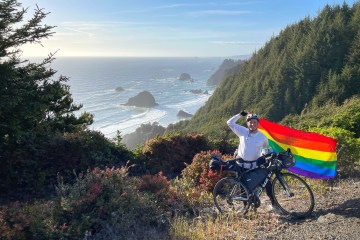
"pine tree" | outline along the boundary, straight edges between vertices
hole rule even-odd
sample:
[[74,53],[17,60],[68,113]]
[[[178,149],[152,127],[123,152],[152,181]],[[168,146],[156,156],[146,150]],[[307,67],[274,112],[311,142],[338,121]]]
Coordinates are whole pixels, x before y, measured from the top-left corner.
[[31,63],[27,60],[21,60],[21,46],[28,44],[41,44],[41,40],[52,36],[54,27],[41,24],[48,13],[37,7],[33,16],[30,20],[23,22],[24,17],[28,9],[21,8],[21,4],[14,0],[5,0],[0,2],[0,137],[0,141],[9,143],[19,141],[22,137],[35,134],[41,132],[64,132],[82,130],[88,125],[92,123],[92,115],[84,113],[79,117],[74,116],[74,111],[78,110],[83,106],[73,104],[73,100],[69,91],[69,86],[64,83],[69,79],[64,76],[60,76],[57,80],[52,79],[57,72],[47,66],[54,60],[54,54],[50,54],[40,63]]

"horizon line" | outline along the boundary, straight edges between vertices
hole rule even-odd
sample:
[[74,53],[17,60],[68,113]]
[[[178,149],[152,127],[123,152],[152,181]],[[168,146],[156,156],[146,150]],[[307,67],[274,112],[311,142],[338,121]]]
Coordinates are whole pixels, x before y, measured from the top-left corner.
[[[120,56],[116,56],[96,55],[72,55],[52,56],[55,58],[71,58],[69,57],[76,58],[124,58],[237,58],[241,57],[242,58],[251,56],[251,54],[245,54],[243,55],[221,56]],[[32,55],[25,55],[20,57],[21,58],[45,58],[49,56]]]

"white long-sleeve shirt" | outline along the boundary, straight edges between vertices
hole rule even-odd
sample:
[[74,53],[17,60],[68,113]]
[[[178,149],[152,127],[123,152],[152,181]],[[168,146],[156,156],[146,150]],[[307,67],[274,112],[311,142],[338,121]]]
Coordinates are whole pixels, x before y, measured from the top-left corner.
[[239,138],[239,144],[237,152],[237,156],[240,157],[246,161],[253,161],[257,159],[261,156],[261,149],[268,147],[268,140],[264,134],[259,131],[255,133],[250,133],[249,129],[240,125],[236,124],[236,122],[241,116],[239,113],[228,120],[227,123],[230,128]]

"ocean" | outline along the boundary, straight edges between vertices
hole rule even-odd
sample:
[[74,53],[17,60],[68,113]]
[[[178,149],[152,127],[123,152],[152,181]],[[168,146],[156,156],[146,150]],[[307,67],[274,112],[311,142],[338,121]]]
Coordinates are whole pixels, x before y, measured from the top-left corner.
[[[133,132],[143,124],[157,122],[164,127],[182,120],[176,114],[181,110],[193,114],[202,106],[203,106],[214,91],[214,87],[207,86],[206,82],[222,63],[224,58],[105,58],[73,57],[59,57],[54,60],[50,67],[57,70],[57,75],[63,75],[69,77],[68,84],[75,104],[83,104],[83,107],[78,114],[85,111],[94,114],[94,122],[89,128],[101,132],[110,139],[116,135],[118,129],[124,135]],[[150,92],[154,97],[158,105],[152,108],[143,108],[123,105],[132,97],[145,90]],[[178,79],[182,73],[189,73],[193,81],[182,81]],[[197,94],[190,91],[193,90],[207,91],[207,93]],[[119,87],[124,88],[122,92],[115,90]]]

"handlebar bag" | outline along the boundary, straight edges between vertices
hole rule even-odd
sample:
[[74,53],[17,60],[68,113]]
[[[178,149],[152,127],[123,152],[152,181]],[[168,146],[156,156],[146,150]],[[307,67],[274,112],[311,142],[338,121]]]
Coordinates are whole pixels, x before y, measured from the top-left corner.
[[214,171],[223,171],[228,170],[228,167],[226,163],[213,159],[212,159],[209,164],[210,169]]
[[294,166],[295,164],[295,159],[293,155],[289,152],[286,151],[286,152],[279,153],[277,158],[281,161],[281,165],[282,164],[284,168],[288,168]]

